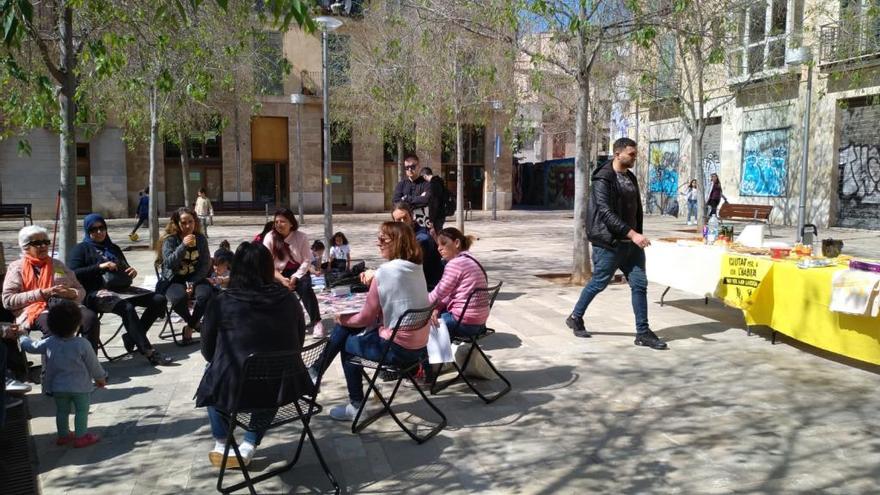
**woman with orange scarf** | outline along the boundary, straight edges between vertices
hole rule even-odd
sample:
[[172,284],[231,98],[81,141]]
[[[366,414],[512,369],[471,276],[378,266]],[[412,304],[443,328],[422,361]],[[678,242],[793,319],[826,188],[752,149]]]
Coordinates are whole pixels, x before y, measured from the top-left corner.
[[[22,257],[9,265],[2,289],[2,303],[5,308],[12,312],[20,326],[27,330],[40,330],[45,334],[50,332],[47,323],[48,306],[61,299],[69,299],[82,304],[86,292],[76,278],[75,274],[60,261],[49,256],[50,243],[46,229],[38,226],[27,226],[19,232],[19,244],[22,250]],[[82,329],[82,336],[89,340],[95,350],[99,341],[99,322],[94,312],[81,305],[83,314]]]

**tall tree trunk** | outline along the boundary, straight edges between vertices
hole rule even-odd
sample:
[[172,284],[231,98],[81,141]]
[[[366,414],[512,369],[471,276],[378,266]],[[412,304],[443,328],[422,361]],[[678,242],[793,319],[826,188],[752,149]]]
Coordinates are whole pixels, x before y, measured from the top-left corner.
[[[235,149],[236,171],[236,182],[237,194],[236,199],[240,205],[242,191],[241,172],[242,174],[241,166],[240,133],[239,110],[239,101],[237,95],[237,85],[234,89],[235,104],[234,102],[234,128]],[[302,223],[302,185],[301,180],[299,184],[300,194],[300,222]],[[300,167],[300,173],[299,177],[301,178],[301,169],[302,157],[298,156]],[[298,155],[302,152],[300,144],[297,151]],[[298,116],[302,108],[298,106]],[[299,127],[301,120],[298,120]],[[300,128],[297,132],[301,132]]]
[[455,123],[456,143],[456,196],[457,200],[456,217],[456,226],[464,234],[464,210],[465,206],[464,183],[463,156],[462,130],[461,119],[458,113],[456,113]]
[[402,136],[398,136],[396,144],[397,144],[397,153],[398,175],[398,182],[404,180],[405,176],[404,165],[404,140]]
[[189,142],[184,132],[179,133],[180,147],[180,154],[181,172],[184,206],[187,207],[191,207],[191,194],[189,190]]
[[58,257],[65,262],[70,261],[66,258],[72,251],[76,238],[77,191],[76,180],[76,131],[74,123],[75,109],[74,96],[76,92],[76,82],[73,41],[72,7],[66,5],[63,9],[58,28],[61,39],[59,68],[63,76],[58,94],[60,117],[62,122],[59,143],[61,205],[58,245],[59,252]]
[[159,231],[158,209],[157,196],[157,155],[156,151],[158,144],[158,109],[157,92],[155,87],[151,87],[149,96],[150,124],[149,167],[149,215],[148,220],[151,245],[153,249],[158,249]]
[[575,163],[574,225],[574,239],[573,266],[571,282],[579,285],[584,283],[591,275],[589,244],[587,237],[588,228],[589,192],[589,152],[588,131],[589,97],[590,83],[588,77],[578,82],[578,100],[576,118],[576,127],[575,146],[576,150]]
[[708,191],[704,191],[705,179],[705,169],[703,165],[703,153],[702,151],[705,127],[705,123],[701,121],[694,126],[694,136],[692,136],[692,169],[698,182],[697,223],[699,230],[703,224],[706,199]]

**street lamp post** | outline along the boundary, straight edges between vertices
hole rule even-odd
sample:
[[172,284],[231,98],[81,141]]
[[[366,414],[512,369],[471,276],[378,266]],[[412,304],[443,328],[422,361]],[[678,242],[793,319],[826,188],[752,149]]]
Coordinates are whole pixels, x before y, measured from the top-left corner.
[[298,171],[297,178],[298,200],[298,205],[299,223],[304,224],[304,195],[303,190],[304,176],[304,172],[302,154],[301,125],[301,115],[302,107],[306,101],[306,96],[302,94],[291,94],[291,103],[297,106],[297,130],[296,134],[297,148],[297,155]]
[[802,237],[805,220],[806,194],[809,150],[810,130],[811,96],[812,98],[812,54],[809,47],[803,46],[786,54],[786,63],[789,65],[796,65],[807,64],[806,94],[803,121],[803,136],[802,143],[799,200],[798,209],[796,239],[798,243],[803,241]]
[[500,152],[500,147],[498,141],[498,137],[496,119],[496,112],[502,108],[501,102],[496,100],[489,101],[492,112],[492,126],[493,130],[492,157],[493,192],[492,199],[492,217],[493,221],[497,220],[497,159]]
[[329,33],[343,25],[341,20],[328,16],[321,16],[314,19],[322,31],[322,73],[323,139],[324,156],[323,171],[324,232],[325,242],[329,243],[333,235],[332,224],[332,200],[331,167],[330,123],[329,106],[329,73],[328,60],[329,56],[328,41]]

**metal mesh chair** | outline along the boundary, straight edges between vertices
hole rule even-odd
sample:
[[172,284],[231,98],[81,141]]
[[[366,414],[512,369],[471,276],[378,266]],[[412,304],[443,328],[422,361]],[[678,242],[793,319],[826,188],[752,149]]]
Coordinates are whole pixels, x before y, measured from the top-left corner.
[[[304,348],[301,352],[272,352],[251,354],[245,361],[242,372],[242,379],[236,394],[236,404],[228,414],[218,410],[222,417],[228,421],[227,428],[228,434],[217,483],[217,490],[225,494],[247,487],[251,494],[256,495],[255,484],[288,471],[294,467],[300,457],[306,437],[308,437],[324,472],[338,495],[340,488],[324,458],[313,435],[309,424],[312,417],[323,409],[316,401],[323,373],[318,374],[310,395],[305,395],[272,408],[241,410],[238,406],[243,391],[251,384],[281,383],[287,380],[300,380],[303,373],[306,379],[310,381],[307,369],[318,361],[329,340],[323,339]],[[302,429],[297,447],[293,458],[282,466],[252,478],[242,457],[234,437],[234,431],[236,427],[249,431],[266,431],[297,421],[301,423]],[[223,481],[231,448],[233,450],[245,480],[224,488]],[[298,366],[301,358],[304,367]]]
[[[461,316],[449,330],[451,341],[458,344],[471,344],[461,367],[453,360],[452,364],[456,372],[456,376],[447,380],[437,381],[443,370],[441,366],[435,377],[431,386],[431,393],[436,394],[460,379],[464,381],[471,390],[487,404],[493,402],[511,390],[512,386],[508,379],[500,373],[479,345],[479,340],[495,333],[494,329],[485,327],[483,332],[470,337],[459,334],[456,335],[456,331],[462,323],[462,319],[467,312],[468,308],[483,307],[487,306],[491,309],[503,283],[503,281],[492,287],[475,289],[469,294],[462,311]],[[479,390],[465,372],[474,355],[475,351],[479,353],[494,373],[504,384],[504,388],[493,395],[487,395]]]
[[[388,354],[391,344],[401,329],[418,329],[427,325],[433,311],[433,306],[427,308],[407,310],[404,314],[400,316],[382,353],[381,359],[377,362],[358,357],[351,358],[349,362],[361,366],[361,373],[369,382],[367,391],[352,424],[352,433],[359,433],[367,426],[387,413],[407,435],[419,444],[424,443],[445,428],[447,421],[445,414],[433,403],[421,388],[414,378],[424,358],[418,361],[410,363],[391,363],[388,359]],[[401,384],[406,378],[418,392],[427,405],[440,417],[440,421],[426,435],[419,435],[406,426],[397,416],[391,406]],[[379,390],[376,384],[381,375],[386,376],[393,376],[396,380],[390,396],[386,399]],[[367,418],[361,419],[371,393],[375,393],[382,404],[383,408]],[[373,370],[370,374],[366,370]]]
[[[115,332],[108,338],[104,340],[99,339],[98,348],[109,362],[112,362],[123,358],[132,353],[126,350],[124,353],[114,356],[110,356],[106,348],[106,346],[120,334],[124,327],[124,323],[120,323]],[[97,313],[98,320],[101,321],[105,313]]]

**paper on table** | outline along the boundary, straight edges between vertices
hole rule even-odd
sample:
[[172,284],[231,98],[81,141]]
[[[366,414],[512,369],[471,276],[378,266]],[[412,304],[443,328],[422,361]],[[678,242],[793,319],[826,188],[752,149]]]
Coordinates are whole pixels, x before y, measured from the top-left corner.
[[453,362],[454,358],[451,345],[448,329],[444,320],[438,320],[439,325],[429,325],[429,337],[427,347],[429,364],[439,364]]
[[880,274],[855,270],[843,270],[833,275],[830,308],[833,311],[847,314],[877,317],[880,312],[880,295],[877,290],[880,286]]

